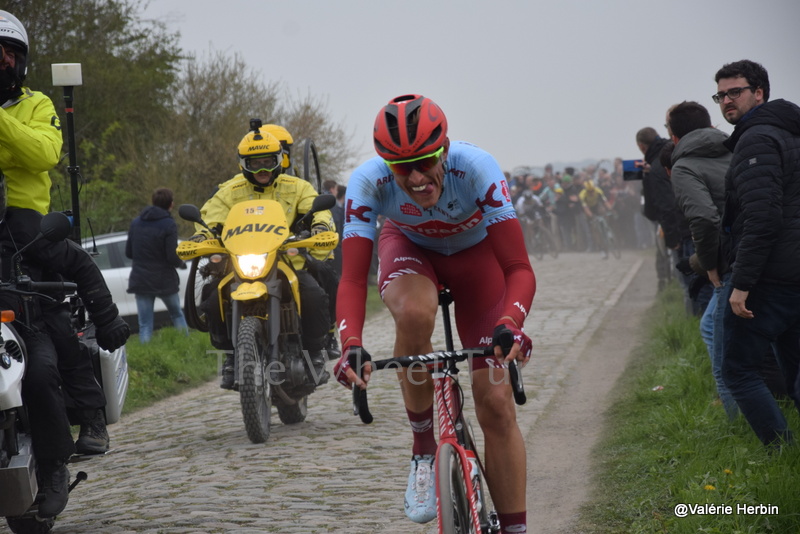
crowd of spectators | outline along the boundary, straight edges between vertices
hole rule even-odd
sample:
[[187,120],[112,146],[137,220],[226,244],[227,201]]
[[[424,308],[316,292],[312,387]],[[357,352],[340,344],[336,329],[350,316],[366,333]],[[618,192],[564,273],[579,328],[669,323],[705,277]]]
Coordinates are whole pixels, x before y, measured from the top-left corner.
[[607,215],[608,221],[622,248],[633,249],[650,248],[656,244],[656,225],[645,218],[642,212],[642,185],[640,180],[625,180],[623,174],[622,159],[617,157],[614,161],[603,160],[580,169],[570,166],[557,170],[550,163],[541,171],[505,172],[514,206],[521,206],[519,198],[534,196],[542,204],[550,229],[560,244],[562,252],[601,252],[591,230],[590,222],[580,198],[581,192],[589,182],[601,190],[611,210]]

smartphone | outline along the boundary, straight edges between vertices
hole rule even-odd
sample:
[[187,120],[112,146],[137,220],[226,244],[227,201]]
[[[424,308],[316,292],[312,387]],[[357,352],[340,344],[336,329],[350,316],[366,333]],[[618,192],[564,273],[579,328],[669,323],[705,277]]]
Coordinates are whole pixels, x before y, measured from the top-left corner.
[[638,159],[640,160],[623,160],[623,180],[627,181],[642,180],[643,178],[643,174],[644,160]]

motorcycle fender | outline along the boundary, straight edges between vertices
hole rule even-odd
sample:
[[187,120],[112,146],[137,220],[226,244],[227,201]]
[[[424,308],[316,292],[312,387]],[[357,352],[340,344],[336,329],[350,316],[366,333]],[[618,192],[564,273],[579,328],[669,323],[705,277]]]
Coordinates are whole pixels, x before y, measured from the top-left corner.
[[296,274],[292,267],[283,262],[278,262],[278,267],[284,274],[288,280],[297,309],[299,314],[301,314],[301,302],[300,297],[299,282]]
[[257,281],[255,282],[245,282],[240,284],[231,294],[231,299],[239,301],[247,301],[261,299],[268,295],[267,287],[263,282]]
[[218,298],[220,310],[220,316],[225,323],[225,308],[224,310],[225,301],[223,293],[225,287],[230,283],[234,276],[234,272],[230,272],[224,277],[220,281],[217,288],[218,294]]

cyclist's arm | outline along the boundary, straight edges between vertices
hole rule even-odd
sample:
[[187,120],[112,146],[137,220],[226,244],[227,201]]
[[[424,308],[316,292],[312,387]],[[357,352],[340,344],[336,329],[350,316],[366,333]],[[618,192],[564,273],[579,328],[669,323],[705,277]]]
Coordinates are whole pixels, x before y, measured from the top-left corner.
[[508,219],[491,225],[487,228],[488,238],[504,274],[506,289],[505,301],[501,315],[496,325],[511,323],[521,329],[528,313],[535,293],[536,285],[535,276],[528,257],[520,225],[518,219]]
[[342,345],[343,355],[349,346],[362,346],[362,334],[365,316],[365,306],[367,291],[367,283],[373,250],[373,241],[367,237],[353,236],[344,240],[342,244],[342,273],[338,288],[336,309],[337,323]]

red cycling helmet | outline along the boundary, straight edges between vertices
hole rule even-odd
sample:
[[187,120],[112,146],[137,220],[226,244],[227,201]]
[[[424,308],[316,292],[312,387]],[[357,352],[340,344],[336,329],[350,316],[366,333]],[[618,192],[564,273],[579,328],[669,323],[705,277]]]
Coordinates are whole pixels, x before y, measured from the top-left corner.
[[376,151],[385,160],[402,160],[431,154],[443,146],[447,137],[447,120],[441,108],[431,100],[421,95],[412,94],[395,97],[380,111],[375,121],[373,137]]

